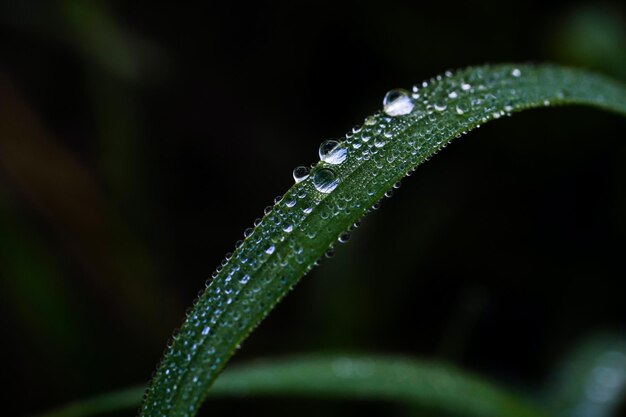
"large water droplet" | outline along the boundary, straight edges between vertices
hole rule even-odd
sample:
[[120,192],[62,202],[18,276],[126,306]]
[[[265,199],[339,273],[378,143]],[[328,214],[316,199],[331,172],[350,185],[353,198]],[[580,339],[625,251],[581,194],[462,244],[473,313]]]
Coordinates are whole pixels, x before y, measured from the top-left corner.
[[390,116],[397,116],[409,114],[414,108],[414,104],[409,94],[406,90],[400,89],[395,89],[389,91],[385,96],[383,102],[383,109],[386,114]]
[[313,183],[315,187],[319,192],[326,193],[330,193],[336,188],[339,183],[339,181],[336,177],[335,173],[330,169],[326,168],[323,168],[316,171],[313,176]]
[[309,175],[309,170],[307,167],[303,166],[299,166],[293,169],[293,177],[296,183],[298,183],[306,179]]
[[346,160],[347,154],[347,148],[340,146],[340,142],[333,140],[326,140],[320,144],[319,151],[319,156],[321,161],[331,164],[339,164]]

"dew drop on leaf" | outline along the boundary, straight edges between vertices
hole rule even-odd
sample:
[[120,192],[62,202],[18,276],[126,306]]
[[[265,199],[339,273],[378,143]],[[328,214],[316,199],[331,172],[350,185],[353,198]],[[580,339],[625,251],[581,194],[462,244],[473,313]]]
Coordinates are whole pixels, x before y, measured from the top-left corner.
[[319,156],[321,161],[331,164],[340,164],[346,159],[347,155],[347,149],[341,146],[339,142],[334,140],[326,140],[320,144],[319,151]]
[[383,109],[385,113],[390,116],[399,116],[411,113],[414,107],[414,103],[406,90],[400,89],[393,89],[386,94],[383,100]]
[[323,168],[316,171],[313,176],[313,183],[315,187],[319,192],[326,193],[330,193],[336,188],[339,183],[339,181],[336,177],[335,173],[330,169],[326,168]]
[[296,183],[298,183],[306,179],[309,175],[309,170],[307,167],[303,166],[299,166],[293,169],[293,177]]
[[374,116],[369,116],[365,119],[364,124],[368,126],[372,126],[376,124],[376,117]]

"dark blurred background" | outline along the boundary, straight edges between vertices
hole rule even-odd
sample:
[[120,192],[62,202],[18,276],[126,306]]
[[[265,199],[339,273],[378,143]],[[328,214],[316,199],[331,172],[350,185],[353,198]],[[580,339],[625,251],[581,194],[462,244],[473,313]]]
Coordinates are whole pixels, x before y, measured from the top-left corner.
[[[339,137],[378,108],[387,89],[410,86],[445,70],[483,63],[546,61],[584,67],[626,80],[626,6],[622,3],[531,4],[490,1],[461,5],[445,2],[403,2],[225,3],[183,4],[69,0],[56,2],[2,1],[0,8],[0,316],[2,332],[3,415],[28,415],[74,399],[148,380],[167,340],[217,264],[268,204],[291,185],[293,166],[315,162],[317,146],[325,138]],[[314,351],[392,353],[451,362],[528,393],[543,390],[564,356],[582,340],[596,333],[623,335],[626,328],[624,300],[626,212],[626,120],[589,108],[557,108],[531,111],[491,123],[456,142],[416,172],[380,210],[367,217],[350,242],[306,277],[246,342],[233,361]],[[204,407],[203,414],[308,415],[417,415],[418,411],[398,405],[332,401],[264,400],[252,402],[216,401]]]

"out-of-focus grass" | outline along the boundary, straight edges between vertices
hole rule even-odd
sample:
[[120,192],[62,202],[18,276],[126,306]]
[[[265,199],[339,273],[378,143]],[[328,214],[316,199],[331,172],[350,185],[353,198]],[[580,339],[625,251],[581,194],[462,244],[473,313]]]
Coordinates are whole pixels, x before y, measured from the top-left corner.
[[551,54],[561,61],[578,66],[598,70],[622,78],[626,78],[626,18],[621,9],[614,5],[598,3],[589,3],[574,7],[564,16],[560,20],[554,29],[552,42],[548,44],[551,49]]
[[559,367],[552,377],[543,394],[547,403],[555,416],[588,417],[608,417],[617,415],[619,408],[626,406],[626,339],[621,335],[614,335],[600,334],[586,339],[561,360]]

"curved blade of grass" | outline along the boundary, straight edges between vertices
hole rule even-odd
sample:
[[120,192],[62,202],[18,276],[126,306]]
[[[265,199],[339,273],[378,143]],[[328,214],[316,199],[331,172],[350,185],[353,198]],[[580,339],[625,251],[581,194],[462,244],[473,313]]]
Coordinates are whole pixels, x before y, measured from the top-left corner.
[[[296,397],[397,401],[435,410],[445,411],[475,417],[498,417],[505,416],[528,417],[545,417],[544,412],[494,384],[450,366],[401,358],[356,356],[324,356],[316,355],[277,360],[256,361],[250,364],[234,366],[225,371],[216,381],[209,394],[209,398],[256,396]],[[38,417],[85,417],[138,406],[144,391],[144,387],[134,387],[72,404]]]
[[[336,166],[322,161],[316,165],[308,178],[289,189],[256,227],[216,273],[215,278],[197,300],[180,330],[173,338],[151,384],[141,410],[142,417],[189,417],[195,414],[216,377],[239,345],[298,280],[307,273],[335,240],[412,169],[434,154],[454,138],[488,121],[508,113],[549,105],[582,104],[626,114],[626,87],[606,78],[581,71],[551,66],[503,66],[475,67],[438,77],[421,86],[413,103],[416,107],[410,114],[394,117],[379,113],[366,119],[364,125],[350,132],[340,146],[347,151],[347,159]],[[314,186],[316,181],[325,185],[322,193]]]

